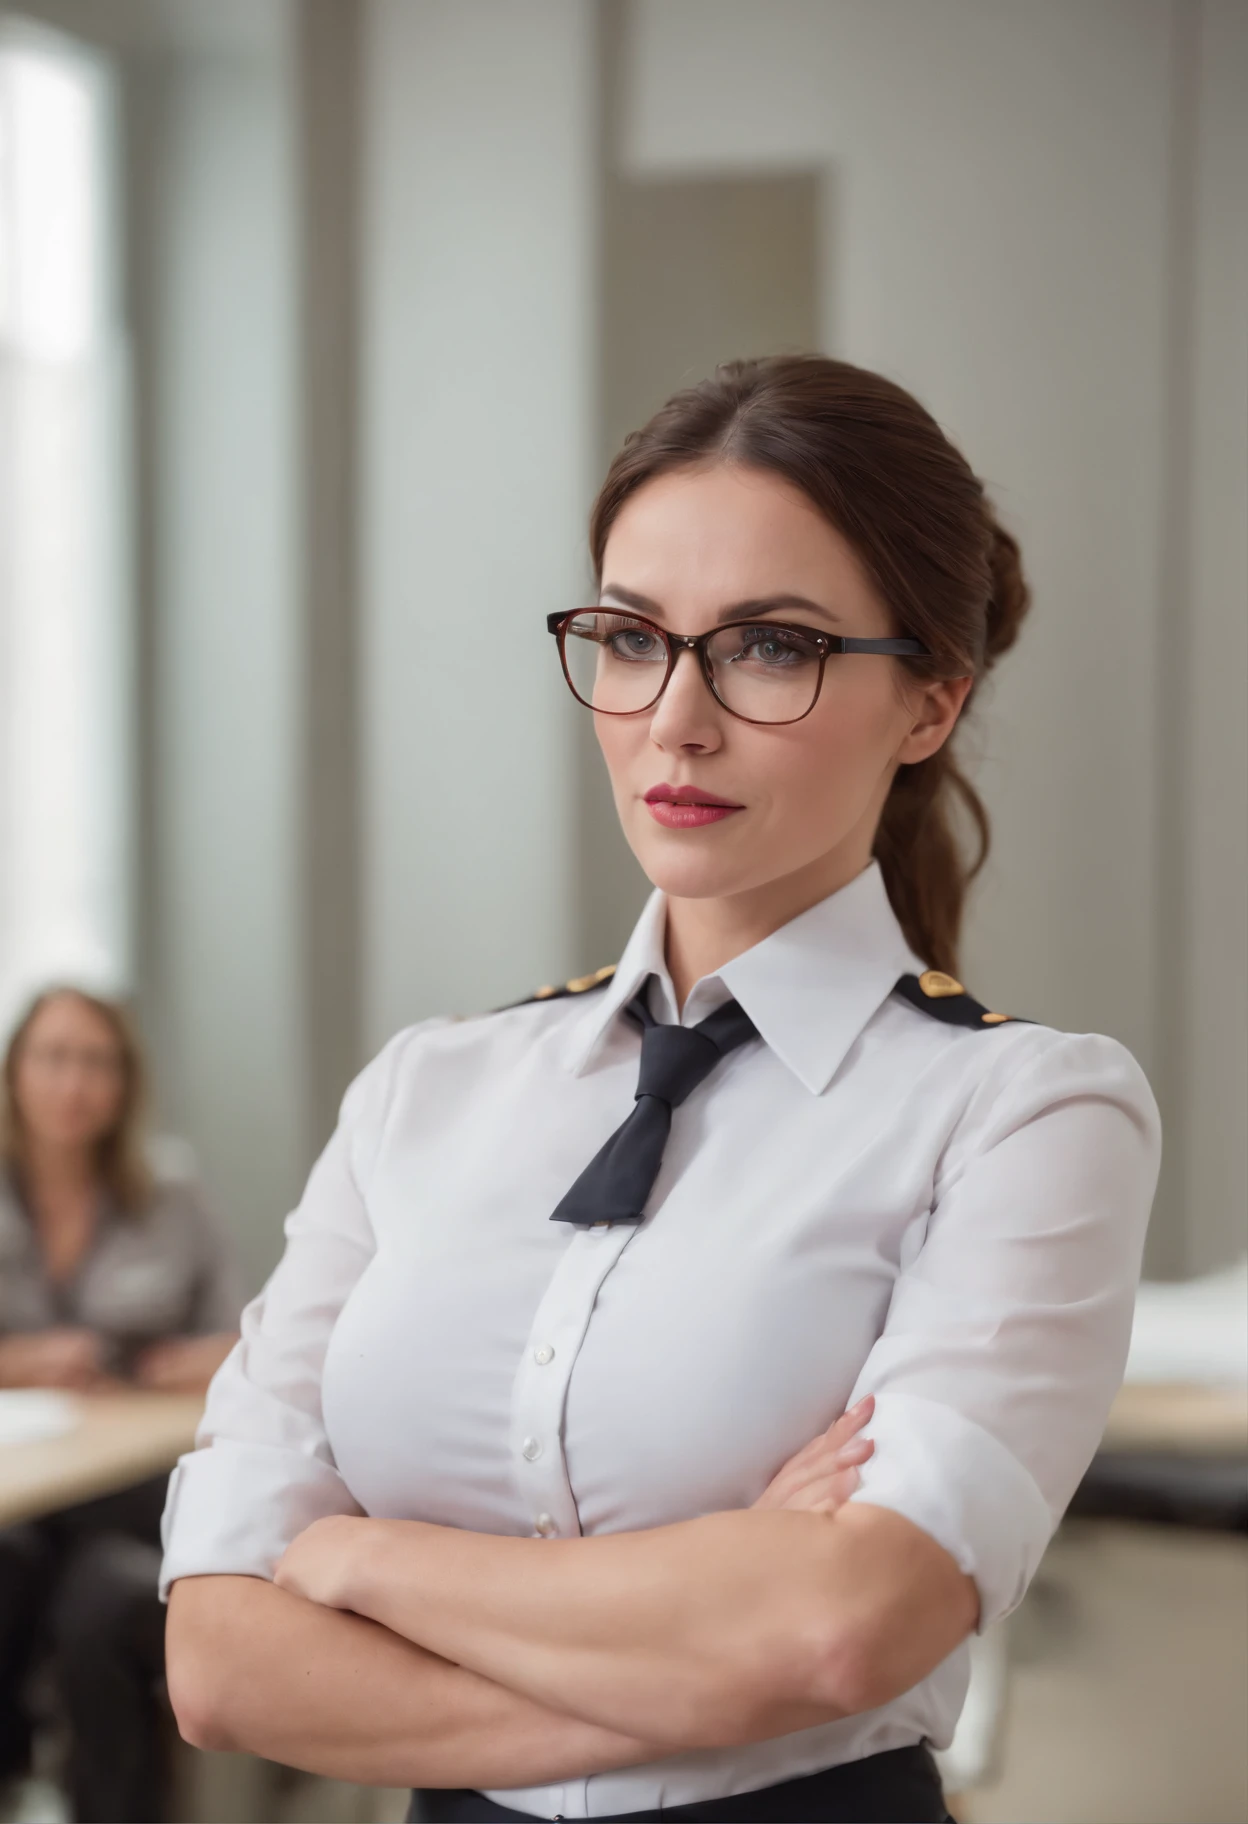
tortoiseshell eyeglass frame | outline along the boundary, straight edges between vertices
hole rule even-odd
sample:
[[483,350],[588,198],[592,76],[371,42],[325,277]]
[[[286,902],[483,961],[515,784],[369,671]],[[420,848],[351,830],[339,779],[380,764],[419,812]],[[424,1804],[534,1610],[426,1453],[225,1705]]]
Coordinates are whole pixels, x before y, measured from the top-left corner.
[[[671,678],[679,652],[687,650],[696,654],[703,677],[716,702],[735,718],[760,726],[788,726],[807,717],[819,701],[827,658],[836,654],[861,653],[931,658],[935,656],[920,641],[909,638],[863,638],[831,635],[797,622],[773,622],[750,618],[720,624],[699,636],[676,634],[632,610],[615,609],[608,603],[549,614],[546,622],[548,632],[556,638],[564,677],[575,699],[596,714],[629,715],[648,713],[658,703]],[[717,687],[708,653],[708,642],[737,626],[755,628],[766,626],[796,634],[816,645],[819,655],[819,671],[811,702],[799,716],[777,720],[749,717],[727,703]],[[614,613],[653,632],[663,643],[668,655],[663,678],[652,700],[628,710],[605,710],[588,701],[576,690],[564,650],[568,627],[579,615]]]

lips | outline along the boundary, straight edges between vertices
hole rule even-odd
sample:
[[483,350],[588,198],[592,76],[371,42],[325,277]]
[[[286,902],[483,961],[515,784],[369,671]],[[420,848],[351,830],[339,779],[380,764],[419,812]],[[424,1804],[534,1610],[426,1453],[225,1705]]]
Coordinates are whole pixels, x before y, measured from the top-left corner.
[[662,784],[650,789],[643,798],[653,819],[667,829],[693,829],[724,821],[745,807],[698,787],[678,787]]
[[660,803],[687,806],[705,806],[734,810],[744,809],[738,802],[729,800],[704,789],[691,786],[676,787],[663,783],[652,788],[644,794],[646,803],[653,805]]

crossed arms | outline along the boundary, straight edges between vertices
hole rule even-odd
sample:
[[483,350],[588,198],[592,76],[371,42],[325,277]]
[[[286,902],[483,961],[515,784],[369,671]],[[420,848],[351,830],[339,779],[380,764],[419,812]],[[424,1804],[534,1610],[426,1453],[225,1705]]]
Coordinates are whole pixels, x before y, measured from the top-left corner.
[[871,1414],[868,1400],[787,1463],[753,1508],[629,1534],[562,1541],[501,1538],[415,1523],[334,1516],[313,1524],[287,1549],[273,1585],[252,1577],[184,1577],[170,1593],[168,1683],[182,1733],[199,1746],[247,1750],[327,1775],[375,1784],[502,1788],[545,1783],[653,1760],[687,1749],[764,1739],[876,1707],[917,1683],[977,1624],[979,1601],[974,1583],[926,1532],[889,1509],[846,1501],[871,1445],[853,1436]]

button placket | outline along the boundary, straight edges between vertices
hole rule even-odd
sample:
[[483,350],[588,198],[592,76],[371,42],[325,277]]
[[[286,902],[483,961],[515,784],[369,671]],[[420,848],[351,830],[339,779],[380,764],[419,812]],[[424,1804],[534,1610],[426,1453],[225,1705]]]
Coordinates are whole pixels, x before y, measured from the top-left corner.
[[578,1536],[581,1524],[568,1478],[561,1435],[564,1408],[571,1374],[593,1310],[598,1290],[635,1232],[629,1225],[573,1233],[538,1307],[513,1383],[510,1435],[510,1450],[516,1485],[534,1536],[548,1538]]

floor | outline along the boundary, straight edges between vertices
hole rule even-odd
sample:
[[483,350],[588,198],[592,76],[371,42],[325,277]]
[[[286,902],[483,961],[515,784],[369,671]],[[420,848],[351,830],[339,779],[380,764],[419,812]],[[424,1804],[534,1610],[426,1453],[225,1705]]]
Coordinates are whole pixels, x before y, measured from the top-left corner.
[[997,1780],[957,1799],[960,1824],[1214,1824],[1244,1824],[1248,1817],[1248,1538],[1090,1519],[1064,1523],[1023,1606],[1009,1622],[1010,1679]]

